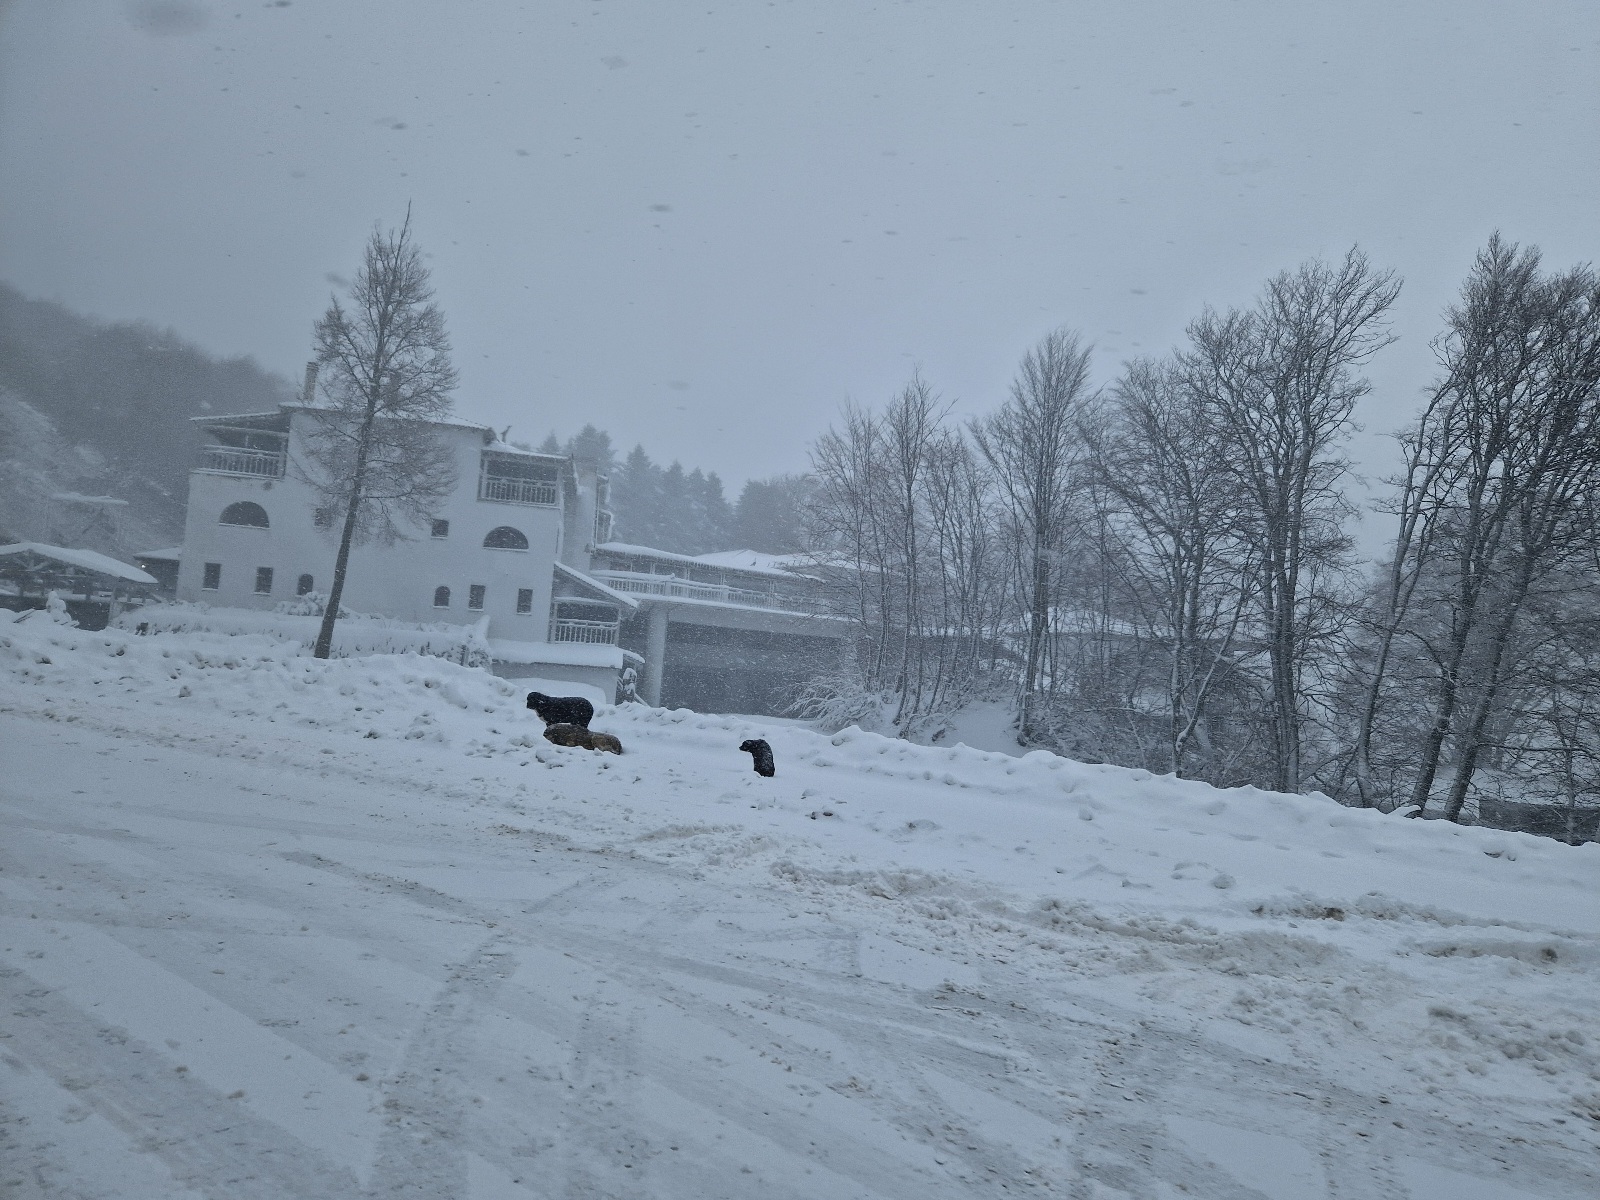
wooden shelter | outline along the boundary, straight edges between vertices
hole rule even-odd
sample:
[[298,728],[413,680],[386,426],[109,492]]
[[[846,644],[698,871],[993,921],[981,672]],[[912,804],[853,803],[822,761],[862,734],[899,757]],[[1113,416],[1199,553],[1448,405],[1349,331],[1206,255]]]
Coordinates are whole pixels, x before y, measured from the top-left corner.
[[141,601],[158,595],[158,581],[149,574],[129,564],[94,551],[26,542],[0,546],[0,605],[16,609],[42,607],[51,591],[61,594],[74,618],[85,628],[102,628],[130,601]]

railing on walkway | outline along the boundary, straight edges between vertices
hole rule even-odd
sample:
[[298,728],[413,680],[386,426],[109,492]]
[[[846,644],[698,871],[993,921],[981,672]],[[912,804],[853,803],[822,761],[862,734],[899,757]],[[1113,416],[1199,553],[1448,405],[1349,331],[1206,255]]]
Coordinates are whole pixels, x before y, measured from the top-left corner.
[[558,619],[553,622],[551,641],[557,642],[600,644],[617,644],[618,627],[615,623],[566,619]]
[[726,604],[804,612],[806,604],[802,598],[781,593],[699,583],[672,577],[645,577],[629,573],[595,570],[593,576],[620,592],[702,600]]
[[235,475],[271,478],[282,478],[285,472],[285,457],[284,453],[214,445],[204,447],[201,469]]

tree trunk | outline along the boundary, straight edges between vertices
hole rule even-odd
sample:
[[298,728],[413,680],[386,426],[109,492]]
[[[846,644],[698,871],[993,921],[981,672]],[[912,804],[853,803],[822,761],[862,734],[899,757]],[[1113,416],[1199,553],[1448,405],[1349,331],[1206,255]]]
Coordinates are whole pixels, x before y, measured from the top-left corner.
[[312,655],[318,659],[328,659],[331,654],[331,646],[334,629],[341,602],[365,481],[371,429],[375,418],[375,401],[369,401],[357,449],[357,459],[335,564],[333,580]]

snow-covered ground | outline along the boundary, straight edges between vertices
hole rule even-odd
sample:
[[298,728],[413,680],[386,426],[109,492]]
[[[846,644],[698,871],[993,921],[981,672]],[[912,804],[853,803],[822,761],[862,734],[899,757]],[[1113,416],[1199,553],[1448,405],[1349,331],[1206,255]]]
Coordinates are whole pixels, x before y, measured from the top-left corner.
[[[601,711],[594,723],[626,744],[623,758],[549,747],[511,684],[434,658],[384,657],[317,662],[266,638],[80,632],[34,622],[0,628],[0,1195],[99,1197],[950,1197],[1017,1193],[1074,1197],[1433,1200],[1600,1195],[1600,848],[1344,810],[1324,800],[1202,786],[1035,753],[1021,757],[637,707]],[[737,744],[754,732],[774,743],[778,777],[756,778]]]

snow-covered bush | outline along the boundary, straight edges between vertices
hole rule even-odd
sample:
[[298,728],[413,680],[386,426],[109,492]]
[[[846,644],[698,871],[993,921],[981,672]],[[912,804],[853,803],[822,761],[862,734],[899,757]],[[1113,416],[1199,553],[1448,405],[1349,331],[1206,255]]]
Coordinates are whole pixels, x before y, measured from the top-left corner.
[[859,672],[846,666],[815,676],[788,710],[788,714],[816,722],[819,728],[831,732],[854,726],[873,732],[889,732],[893,717],[895,698],[892,693],[875,691],[867,687]]
[[[321,617],[325,614],[328,597],[326,593],[310,591],[292,600],[278,602],[274,607],[274,611],[283,615]],[[369,614],[357,614],[341,605],[337,616],[341,620],[359,616],[368,618]]]
[[[357,657],[369,655],[414,653],[445,658],[467,667],[488,668],[492,658],[482,624],[467,626],[442,623],[416,623],[369,615],[342,613],[343,619],[336,629],[332,651],[334,657]],[[320,608],[315,612],[272,611],[268,612],[175,602],[147,606],[118,615],[113,626],[132,632],[152,635],[195,632],[237,636],[258,635],[297,645],[310,654],[318,632]]]

